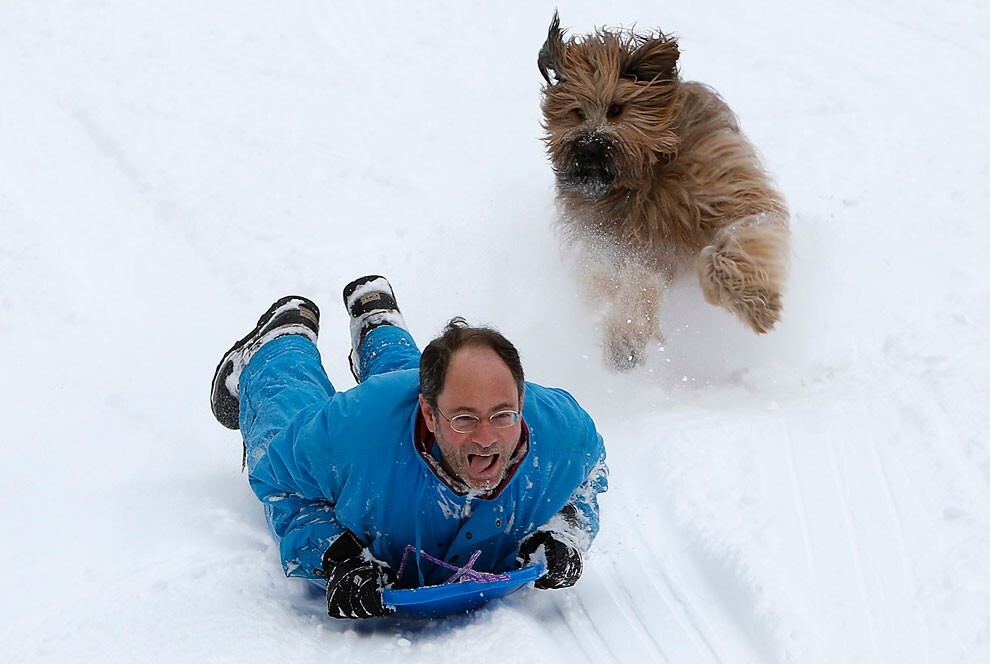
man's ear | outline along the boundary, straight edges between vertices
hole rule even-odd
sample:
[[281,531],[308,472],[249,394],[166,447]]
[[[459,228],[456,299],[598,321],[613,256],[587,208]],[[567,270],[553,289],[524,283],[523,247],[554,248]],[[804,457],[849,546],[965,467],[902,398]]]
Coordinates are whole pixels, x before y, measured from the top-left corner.
[[423,395],[419,395],[419,403],[420,409],[427,427],[430,432],[435,434],[435,425],[436,421],[433,407],[428,402]]

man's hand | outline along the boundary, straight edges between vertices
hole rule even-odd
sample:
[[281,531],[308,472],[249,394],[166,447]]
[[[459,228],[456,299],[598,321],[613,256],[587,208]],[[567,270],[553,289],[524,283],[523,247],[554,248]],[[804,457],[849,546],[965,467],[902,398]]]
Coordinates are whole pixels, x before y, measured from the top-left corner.
[[522,566],[528,565],[534,558],[539,559],[539,552],[541,548],[546,562],[546,570],[543,576],[536,580],[535,587],[539,589],[559,589],[573,586],[580,577],[583,571],[582,555],[578,549],[554,537],[550,531],[540,531],[530,536],[521,543],[518,558]]
[[324,554],[323,569],[327,584],[328,613],[330,617],[344,619],[360,619],[384,616],[394,613],[394,608],[385,606],[382,601],[382,589],[390,582],[391,570],[375,560],[369,555],[365,546],[350,531],[346,531],[337,538]]

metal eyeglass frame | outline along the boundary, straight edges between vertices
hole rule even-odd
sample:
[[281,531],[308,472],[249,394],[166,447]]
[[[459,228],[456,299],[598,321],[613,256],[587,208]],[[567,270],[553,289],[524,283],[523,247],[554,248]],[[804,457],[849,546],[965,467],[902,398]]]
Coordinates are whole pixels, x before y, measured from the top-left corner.
[[[481,424],[481,418],[471,414],[462,414],[449,418],[440,410],[438,406],[435,406],[435,410],[449,423],[453,431],[464,434],[471,433],[475,431]],[[493,429],[505,429],[514,425],[520,420],[521,416],[519,411],[510,409],[506,409],[493,414],[487,418]],[[495,422],[496,418],[509,414],[513,415],[508,423],[500,425]],[[453,422],[457,420],[473,422],[467,429],[460,428]]]

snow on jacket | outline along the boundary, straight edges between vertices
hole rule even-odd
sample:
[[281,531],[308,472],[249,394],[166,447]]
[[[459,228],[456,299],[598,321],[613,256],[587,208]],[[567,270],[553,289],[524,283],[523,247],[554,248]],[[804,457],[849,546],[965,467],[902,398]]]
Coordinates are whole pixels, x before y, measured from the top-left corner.
[[[538,529],[553,528],[586,551],[599,529],[597,495],[607,489],[604,445],[590,417],[566,391],[526,382],[522,415],[529,435],[529,450],[499,494],[491,499],[456,493],[433,472],[414,444],[420,382],[416,368],[375,375],[348,391],[339,392],[298,412],[271,440],[250,471],[251,486],[266,507],[270,527],[278,540],[284,569],[288,576],[315,578],[321,576],[322,556],[329,544],[346,528],[368,545],[373,555],[397,571],[408,545],[452,564],[464,565],[476,550],[482,551],[473,568],[499,573],[519,567],[516,558],[520,542]],[[451,573],[422,559],[420,583],[443,583]],[[576,518],[555,518],[567,504],[576,508]]]

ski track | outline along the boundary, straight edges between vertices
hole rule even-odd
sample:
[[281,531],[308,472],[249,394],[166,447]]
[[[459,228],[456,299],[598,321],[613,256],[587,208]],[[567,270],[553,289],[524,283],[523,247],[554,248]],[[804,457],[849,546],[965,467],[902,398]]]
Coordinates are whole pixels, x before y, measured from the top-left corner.
[[[856,519],[850,505],[848,476],[845,468],[840,464],[837,439],[833,434],[827,442],[827,455],[836,497],[838,501],[846,532],[851,535],[847,540],[856,575],[856,584],[861,600],[861,606],[870,607],[870,594],[864,568],[864,535],[857,526]],[[879,653],[877,638],[877,629],[873,612],[867,609],[865,617],[873,660],[877,661]],[[868,485],[870,478],[861,478],[860,486]]]
[[[654,661],[669,661],[647,630],[646,630],[640,617],[632,608],[634,603],[628,585],[620,578],[616,578],[613,567],[613,575],[605,585],[609,597],[612,601],[611,608],[617,611],[623,619],[622,625],[631,631],[637,642],[643,646],[638,652],[640,657],[648,657]],[[626,650],[630,647],[628,639],[625,643]],[[657,615],[658,623],[662,622]],[[648,607],[644,612],[649,613]],[[643,606],[638,608],[643,611]],[[627,640],[629,636],[627,632],[626,636]]]
[[[923,483],[913,477],[903,458],[886,445],[875,453],[875,462],[883,482],[882,504],[886,505],[896,529],[902,571],[900,578],[910,590],[909,601],[915,601],[920,595],[919,569],[927,572],[928,562],[920,556],[919,544],[932,545],[931,557],[937,559],[945,554],[940,544],[943,540],[944,520],[934,516],[924,494],[941,488],[929,482]],[[945,467],[945,481],[958,482],[960,486],[948,485],[950,491],[962,490],[970,496],[988,498],[986,490],[979,477],[973,479],[975,471],[961,453],[959,435],[944,408],[917,385],[909,384],[907,392],[897,400],[891,399],[892,406],[885,415],[888,419],[904,423],[893,435],[904,437],[913,435],[923,438],[926,444],[920,450],[926,454],[925,462]],[[926,662],[939,661],[932,644],[933,632],[929,606],[912,612],[915,624],[902,626],[907,631],[918,634],[916,650],[922,652]],[[907,499],[912,499],[911,512],[916,517],[909,523],[919,534],[914,536],[915,546],[908,546],[908,530],[902,513]],[[920,427],[920,432],[913,430],[914,419],[920,417],[929,425]],[[902,478],[900,487],[891,482],[891,478]]]
[[[646,558],[641,551],[649,551],[648,544],[642,536],[642,529],[636,529],[637,537],[644,547],[635,547],[636,564],[634,568],[642,571],[655,592],[647,595],[659,598],[680,629],[681,633],[695,645],[694,661],[710,660],[716,662],[722,661],[712,643],[714,636],[710,637],[713,628],[704,619],[704,615],[694,600],[687,595],[686,588],[668,571],[664,571],[664,567],[656,557]],[[662,653],[663,648],[656,638],[651,635],[651,640]],[[635,599],[630,595],[630,606],[637,606]],[[671,661],[683,661],[675,657]],[[643,614],[637,614],[641,621]]]
[[[899,460],[878,443],[876,431],[888,423],[897,421],[898,405],[893,399],[873,397],[871,406],[866,399],[831,404],[823,415],[829,424],[816,432],[789,430],[784,463],[793,497],[793,515],[803,560],[803,581],[794,579],[800,585],[806,586],[809,594],[836,608],[824,617],[835,622],[821,633],[849,633],[851,651],[871,661],[890,661],[892,652],[932,662],[930,627],[923,613],[911,608],[918,593],[917,572],[913,569],[902,510],[913,498],[911,484],[896,486],[890,481],[893,474],[910,482]],[[913,521],[914,541],[937,538],[930,518],[921,522]],[[848,588],[855,588],[855,598],[836,593],[838,579],[851,578]],[[818,555],[817,551],[837,552],[837,543],[844,543],[845,555],[826,557]],[[764,465],[767,478],[774,474],[774,463]],[[897,643],[883,637],[892,633],[902,634]],[[897,431],[889,435],[895,437],[912,434]],[[890,463],[899,470],[892,474]]]
[[[902,515],[894,494],[885,462],[881,459],[875,436],[871,436],[869,440],[869,447],[874,467],[881,480],[881,488],[883,499],[892,522],[895,533],[898,556],[902,578],[906,579],[910,595],[915,598],[918,594],[918,582],[916,574],[910,565],[908,549],[905,538],[905,529]],[[921,641],[924,663],[933,662],[930,639],[930,627],[926,618],[922,614],[919,618],[921,633]]]
[[601,661],[604,657],[616,662],[621,661],[613,651],[609,641],[602,632],[582,602],[578,599],[578,615],[573,611],[566,611],[560,606],[561,602],[557,603],[561,618],[576,641],[582,645],[581,650],[590,662]]
[[814,586],[818,588],[819,582],[817,571],[817,565],[809,527],[808,511],[802,485],[797,468],[797,460],[794,449],[795,445],[793,438],[787,437],[787,468],[791,481],[791,489],[794,499],[794,503],[797,509],[800,529],[804,551],[804,556],[808,574]]
[[[582,652],[590,663],[609,660],[616,662],[622,661],[620,656],[615,653],[610,642],[599,628],[584,601],[578,596],[576,600],[579,616],[571,612],[562,616],[567,623],[572,634],[576,636],[583,635],[578,640],[583,645]],[[590,640],[587,634],[593,634],[595,638]]]
[[[590,568],[597,571],[592,577],[605,589],[605,597],[596,597],[587,587],[578,589],[577,595],[584,614],[593,624],[609,626],[608,632],[598,632],[601,639],[613,652],[616,661],[707,662],[763,661],[748,644],[746,634],[726,612],[715,597],[707,595],[708,583],[697,568],[697,563],[684,553],[687,548],[670,517],[659,504],[651,511],[648,525],[640,516],[623,511],[612,513],[607,531],[622,533],[620,564],[613,555],[606,560],[596,556]],[[614,542],[602,542],[599,546],[615,546]]]

